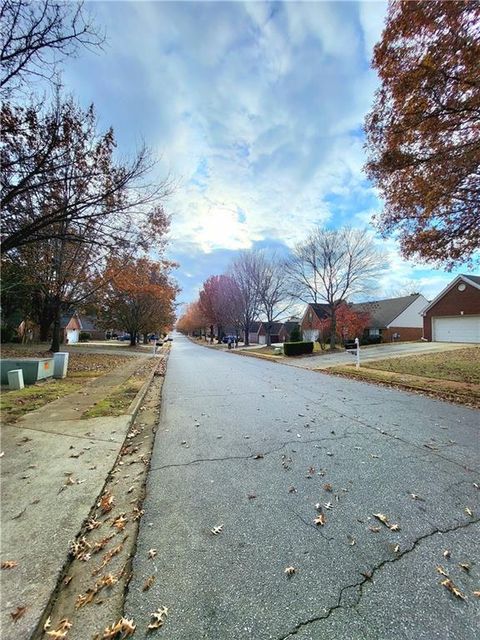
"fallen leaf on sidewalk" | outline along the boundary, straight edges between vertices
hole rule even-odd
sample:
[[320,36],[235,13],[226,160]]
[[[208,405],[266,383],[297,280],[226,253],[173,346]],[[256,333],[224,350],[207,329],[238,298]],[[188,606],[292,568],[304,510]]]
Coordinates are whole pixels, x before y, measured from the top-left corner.
[[155,575],[152,575],[147,578],[143,585],[142,590],[143,591],[145,591],[149,590],[154,583],[156,579]]
[[22,617],[25,613],[28,607],[24,606],[17,606],[16,610],[12,612],[10,612],[10,614],[14,622],[15,622]]
[[148,552],[148,557],[151,559],[155,558],[155,557],[157,554],[157,550],[153,548],[151,548]]
[[94,518],[96,517],[90,517],[86,524],[86,528],[90,531],[100,527],[102,523],[99,521]]
[[453,582],[452,580],[447,578],[441,582],[441,585],[448,589],[454,595],[458,598],[464,600],[466,600],[465,596],[462,593],[456,586]]
[[109,512],[113,508],[114,502],[114,497],[111,493],[107,491],[102,497],[100,501],[97,506],[101,509],[104,514]]
[[152,618],[152,620],[146,629],[152,630],[160,628],[164,625],[166,616],[168,615],[168,607],[162,606],[155,612],[150,614]]
[[102,636],[102,640],[116,640],[118,636],[123,639],[133,634],[136,627],[133,622],[133,619],[129,620],[125,618],[121,618],[118,622],[110,627],[106,627],[104,631]]
[[16,561],[9,560],[7,561],[3,561],[0,566],[1,566],[1,569],[12,569],[18,566],[18,562]]
[[128,521],[125,517],[125,514],[122,514],[116,518],[112,523],[111,526],[116,528],[118,531],[122,531],[125,527],[125,526]]

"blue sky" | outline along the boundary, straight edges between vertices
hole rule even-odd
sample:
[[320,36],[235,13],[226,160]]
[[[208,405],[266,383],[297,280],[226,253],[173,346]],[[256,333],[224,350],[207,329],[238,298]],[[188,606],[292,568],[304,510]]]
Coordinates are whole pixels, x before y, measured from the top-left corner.
[[[157,170],[159,179],[169,172],[179,185],[166,206],[172,214],[170,257],[181,262],[176,276],[182,288],[181,301],[193,300],[204,278],[223,271],[238,250],[258,246],[288,247],[303,239],[313,225],[366,227],[372,215],[382,210],[376,192],[361,170],[365,162],[362,126],[378,81],[370,66],[371,52],[381,33],[386,7],[384,2],[112,2],[88,2],[98,24],[106,29],[107,41],[103,53],[85,53],[67,64],[64,77],[67,89],[75,94],[83,105],[95,102],[102,127],[114,126],[121,153],[129,154],[144,140],[161,159]],[[406,262],[400,257],[394,239],[377,241],[389,255],[391,267],[379,280],[378,296],[396,293],[408,281],[416,280],[416,289],[433,298],[454,275]]]

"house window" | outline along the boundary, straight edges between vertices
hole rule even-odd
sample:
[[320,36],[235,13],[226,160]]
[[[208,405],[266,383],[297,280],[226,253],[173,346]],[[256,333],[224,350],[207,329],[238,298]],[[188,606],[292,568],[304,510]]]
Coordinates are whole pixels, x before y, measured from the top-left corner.
[[378,328],[369,328],[369,336],[371,337],[375,337],[380,336],[380,329]]

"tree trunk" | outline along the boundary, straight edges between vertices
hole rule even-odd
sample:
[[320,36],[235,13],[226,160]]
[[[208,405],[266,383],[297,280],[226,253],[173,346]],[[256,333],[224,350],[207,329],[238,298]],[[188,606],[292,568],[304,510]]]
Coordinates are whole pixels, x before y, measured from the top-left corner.
[[336,308],[332,306],[331,313],[331,326],[330,345],[330,349],[335,349],[336,345]]
[[54,317],[52,335],[52,343],[49,350],[55,353],[60,351],[60,304],[58,300],[55,303]]
[[267,346],[271,346],[271,327],[270,323],[269,323],[266,329],[266,344]]
[[132,331],[131,333],[130,331],[130,346],[134,347],[135,345],[136,347],[136,339],[137,333],[136,331]]
[[248,321],[246,321],[244,327],[244,344],[245,346],[249,346],[249,336],[250,322]]

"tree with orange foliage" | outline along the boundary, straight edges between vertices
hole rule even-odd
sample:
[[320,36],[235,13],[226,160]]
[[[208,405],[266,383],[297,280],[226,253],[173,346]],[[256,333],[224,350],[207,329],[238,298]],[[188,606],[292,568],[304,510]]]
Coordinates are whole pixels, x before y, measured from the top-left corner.
[[181,332],[187,334],[192,334],[198,331],[198,332],[206,334],[206,328],[208,321],[201,309],[199,302],[198,300],[188,305],[183,315],[179,319],[177,323],[177,329]]
[[480,246],[480,3],[473,1],[418,1],[390,0],[385,30],[374,51],[373,66],[379,74],[382,84],[376,94],[373,108],[366,120],[367,148],[370,158],[366,168],[368,175],[380,190],[386,206],[376,222],[383,235],[398,232],[403,255],[408,258],[416,257],[441,264],[450,269],[460,262],[476,260],[476,252]]
[[102,292],[101,314],[104,323],[108,323],[111,327],[120,328],[127,331],[130,335],[130,341],[131,347],[135,345],[139,336],[151,332],[159,332],[171,327],[174,320],[174,306],[175,298],[179,291],[178,287],[173,281],[170,274],[175,264],[164,260],[160,261],[154,261],[145,257],[139,258],[126,257],[110,259],[105,274],[108,284]]

